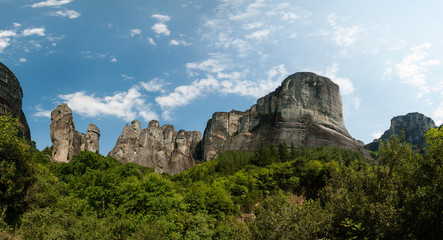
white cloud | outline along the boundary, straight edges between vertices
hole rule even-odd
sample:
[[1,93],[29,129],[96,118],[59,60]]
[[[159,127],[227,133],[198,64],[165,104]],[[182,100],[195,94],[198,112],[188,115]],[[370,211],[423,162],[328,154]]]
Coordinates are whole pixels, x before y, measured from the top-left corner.
[[419,92],[417,97],[420,98],[431,91],[431,88],[426,81],[427,73],[430,67],[435,66],[440,64],[440,61],[436,60],[427,60],[430,54],[425,51],[431,47],[431,43],[425,43],[415,47],[410,48],[410,53],[402,61],[402,62],[394,65],[394,70],[388,69],[387,71],[395,72],[395,75],[401,79],[403,83],[418,88]]
[[437,120],[435,122],[438,127],[440,125],[443,124],[443,103],[441,103],[439,107],[434,111],[433,116],[434,114],[434,119],[435,119]]
[[[338,47],[351,47],[356,41],[359,37],[359,35],[362,31],[362,27],[355,25],[356,26],[347,27],[343,27],[338,25],[336,21],[337,21],[337,16],[333,15],[329,15],[327,19],[327,23],[331,26],[333,31],[332,34],[332,39]],[[329,35],[329,31],[322,30],[320,34],[325,36]]]
[[139,29],[130,29],[130,36],[133,37],[137,35],[140,35],[141,34],[141,30]]
[[25,58],[21,58],[18,60],[22,63],[26,63],[27,61],[27,59]]
[[78,18],[81,14],[73,10],[62,10],[64,11],[59,10],[61,11],[51,12],[48,14],[51,16],[56,16],[67,17],[71,19],[73,19]]
[[24,30],[23,29],[22,35],[25,36],[37,35],[40,36],[45,36],[45,28],[28,28]]
[[44,110],[41,105],[37,105],[36,107],[35,105],[35,110],[36,112],[32,115],[35,117],[40,117],[51,118],[51,111],[49,110]]
[[170,93],[167,95],[158,97],[154,100],[164,109],[170,109],[174,108],[178,106],[183,106],[188,104],[192,101],[206,93],[210,92],[217,88],[219,84],[217,80],[211,76],[207,78],[193,81],[190,85],[186,85],[180,86],[174,89],[174,92]]
[[192,70],[196,70],[204,72],[214,73],[218,73],[221,72],[226,69],[226,65],[221,63],[221,60],[216,58],[210,58],[201,62],[194,62],[188,63],[187,62],[186,67],[191,76],[193,76],[197,75],[197,73],[192,71]]
[[158,103],[163,111],[162,117],[166,119],[171,119],[172,110],[177,107],[186,105],[199,98],[211,93],[233,94],[242,96],[258,98],[275,89],[288,74],[284,65],[280,65],[270,68],[266,73],[266,79],[243,80],[247,72],[228,71],[223,59],[211,58],[201,62],[193,62],[186,65],[189,76],[205,76],[205,77],[195,80],[189,85],[183,85],[175,88],[173,92],[156,98],[157,105]]
[[170,34],[170,32],[167,25],[163,23],[156,23],[156,24],[151,27],[151,28],[155,33],[160,34],[167,36],[171,35]]
[[182,45],[184,46],[188,46],[191,44],[189,43],[184,40],[174,40],[174,39],[170,41],[169,44],[169,45],[178,46]]
[[117,117],[129,121],[136,119],[137,117],[141,117],[145,120],[148,121],[159,117],[152,109],[152,104],[147,104],[144,99],[139,86],[137,85],[125,92],[118,92],[111,96],[106,96],[102,98],[94,96],[94,94],[89,95],[82,91],[71,94],[59,95],[59,98],[68,104],[73,111],[83,116],[98,118],[108,116]]
[[110,61],[114,63],[118,61],[116,57],[112,55],[110,57]]
[[[334,82],[339,85],[341,94],[346,95],[348,95],[354,93],[355,89],[352,82],[349,78],[338,77],[337,75],[339,68],[338,70],[338,65],[339,64],[335,63],[331,66],[327,67],[325,74],[325,76],[329,78]],[[354,106],[359,106],[359,103],[356,105]]]
[[266,29],[262,30],[259,30],[252,33],[248,35],[245,36],[248,38],[252,38],[258,40],[262,39],[267,37],[271,31],[272,30]]
[[153,38],[147,38],[148,43],[153,46],[156,46],[156,44]]
[[0,53],[2,53],[6,47],[8,47],[10,45],[11,37],[13,37],[17,36],[16,32],[11,30],[0,30]]
[[149,92],[164,92],[164,90],[163,89],[166,84],[162,79],[155,78],[148,82],[141,82],[140,85],[143,89]]
[[121,77],[126,81],[130,80],[134,80],[135,78],[136,77],[129,76],[126,74],[122,74]]
[[11,30],[0,30],[0,38],[4,38],[17,36],[16,32]]
[[71,3],[74,0],[46,0],[48,1],[44,1],[36,3],[29,5],[34,8],[39,7],[55,7]]
[[169,16],[160,14],[155,14],[151,16],[152,18],[156,19],[161,22],[165,22],[170,21],[171,18]]
[[371,135],[373,139],[378,139],[382,136],[383,132],[380,132],[376,131],[378,132],[373,132]]
[[14,27],[16,27],[17,28],[23,26],[19,23],[15,22],[13,23]]

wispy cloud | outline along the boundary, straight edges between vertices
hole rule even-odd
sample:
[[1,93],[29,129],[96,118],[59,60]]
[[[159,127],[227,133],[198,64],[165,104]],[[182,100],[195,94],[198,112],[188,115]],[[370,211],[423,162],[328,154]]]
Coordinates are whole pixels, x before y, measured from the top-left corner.
[[156,24],[151,27],[151,28],[155,33],[167,36],[171,35],[170,34],[170,32],[167,25],[163,23],[156,23]]
[[153,38],[147,38],[148,43],[153,46],[156,46],[156,44]]
[[34,8],[41,7],[55,7],[64,5],[73,2],[73,0],[46,0],[48,1],[43,1],[36,3],[29,5]]
[[45,36],[45,28],[28,28],[24,30],[23,29],[22,35],[25,36],[37,35],[40,36]]
[[427,50],[431,48],[431,43],[425,43],[418,46],[412,47],[409,52],[407,56],[404,57],[400,63],[393,64],[393,62],[389,61],[385,64],[387,68],[385,72],[385,76],[390,76],[394,75],[399,78],[403,83],[411,86],[417,88],[418,92],[417,94],[417,98],[421,98],[432,90],[427,81],[427,74],[430,70],[431,67],[436,66],[440,64],[439,60],[432,59],[428,59],[430,55]]
[[17,33],[15,31],[9,30],[0,30],[0,52],[1,54],[4,50],[4,49],[10,45],[11,37],[13,37],[17,36]]
[[92,59],[90,60],[99,59],[107,59],[111,62],[117,62],[118,60],[115,56],[111,54],[111,55],[107,53],[103,53],[91,51],[89,50],[82,51],[83,58]]
[[81,14],[79,12],[72,10],[58,10],[60,11],[52,12],[48,13],[48,15],[53,16],[67,17],[71,19],[74,19],[80,17]]
[[360,35],[363,31],[362,27],[357,25],[347,27],[341,26],[337,23],[337,21],[338,17],[336,15],[332,14],[327,17],[327,22],[330,26],[332,29],[332,31],[326,30],[322,30],[320,31],[320,35],[329,36],[331,36],[332,39],[337,46],[342,47],[349,47],[353,46],[358,39],[359,39]]
[[129,76],[126,74],[122,74],[121,76],[125,81],[134,80],[135,78],[136,77]]
[[141,30],[139,29],[130,29],[130,36],[133,37],[137,35],[140,35],[141,34]]
[[158,20],[159,22],[155,24],[150,28],[157,34],[168,36],[170,35],[170,32],[167,25],[164,23],[170,21],[170,17],[166,15],[156,14],[155,14],[151,16],[151,17]]
[[169,44],[169,45],[178,46],[182,45],[183,46],[188,46],[191,44],[189,43],[184,40],[176,40],[174,39],[170,41]]
[[[44,27],[38,28],[27,28],[22,31],[20,35],[19,30],[21,26],[21,24],[14,24],[15,28],[16,29],[10,30],[0,30],[0,53],[3,53],[5,49],[11,45],[11,42],[20,43],[19,39],[22,37],[27,37],[35,35],[41,37],[46,36]],[[28,45],[33,46],[39,49],[41,46],[37,41],[31,40],[32,41],[28,41]]]
[[348,95],[354,93],[355,89],[352,82],[349,78],[339,77],[338,78],[337,74],[339,70],[339,66],[338,63],[333,63],[331,66],[327,67],[326,72],[324,73],[326,77],[330,78],[332,81],[339,85],[340,89],[340,93],[344,95]]
[[161,22],[165,22],[170,21],[171,18],[169,16],[160,14],[155,14],[151,16],[152,18],[156,19]]
[[223,59],[215,58],[211,58],[200,62],[193,62],[186,64],[189,76],[197,78],[190,84],[176,87],[173,92],[166,94],[155,99],[163,110],[162,117],[170,121],[172,110],[177,107],[187,105],[195,100],[204,97],[208,94],[213,93],[228,94],[232,94],[241,96],[258,98],[275,89],[287,75],[287,71],[284,65],[280,65],[270,68],[266,73],[266,79],[261,79],[247,80],[245,72],[241,72],[229,70],[227,65]]

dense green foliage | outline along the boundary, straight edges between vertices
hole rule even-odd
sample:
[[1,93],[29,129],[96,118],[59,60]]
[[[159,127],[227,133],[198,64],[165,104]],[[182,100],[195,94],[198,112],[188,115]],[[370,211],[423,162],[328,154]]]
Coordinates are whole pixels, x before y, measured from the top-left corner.
[[412,147],[395,137],[381,145],[379,152],[375,153],[377,164],[372,164],[357,153],[332,147],[296,149],[282,144],[278,146],[260,146],[256,152],[236,151],[221,153],[215,160],[204,163],[174,176],[154,173],[152,169],[129,163],[124,165],[113,159],[89,152],[83,152],[75,157],[68,163],[49,162],[50,148],[39,152],[15,137],[16,121],[9,118],[2,118],[0,148],[1,159],[0,204],[0,238],[23,239],[439,239],[443,234],[443,176],[442,169],[443,147],[443,130],[431,129],[426,135],[429,146],[425,153],[416,153]]

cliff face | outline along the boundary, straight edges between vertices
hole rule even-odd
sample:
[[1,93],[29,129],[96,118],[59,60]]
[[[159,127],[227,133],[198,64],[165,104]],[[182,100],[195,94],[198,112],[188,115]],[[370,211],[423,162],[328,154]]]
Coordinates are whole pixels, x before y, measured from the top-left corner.
[[65,162],[69,162],[73,156],[85,150],[97,153],[99,152],[99,145],[100,131],[96,125],[92,124],[89,125],[86,134],[79,133],[75,128],[72,115],[72,111],[67,104],[61,104],[56,109],[51,112],[50,134],[53,146],[52,158],[54,161]]
[[11,114],[13,118],[18,118],[21,124],[21,128],[19,130],[19,136],[31,141],[31,135],[29,127],[25,116],[22,110],[22,103],[23,93],[22,89],[18,80],[11,70],[1,63],[0,64],[0,115]]
[[130,125],[126,125],[117,141],[116,145],[108,155],[117,159],[123,163],[132,162],[144,166],[155,168],[155,171],[160,173],[165,172],[172,174],[176,174],[192,167],[195,165],[194,159],[200,154],[199,148],[201,140],[201,133],[197,131],[188,131],[181,130],[177,132],[172,125],[166,125],[160,126],[158,121],[154,120],[148,124],[148,128],[142,129],[139,121],[133,121]]
[[437,127],[432,119],[420,113],[414,112],[416,113],[409,113],[405,115],[397,116],[391,119],[391,125],[389,129],[385,131],[383,135],[379,139],[375,139],[372,143],[367,144],[365,147],[369,150],[374,151],[378,150],[380,140],[387,140],[393,135],[401,136],[404,129],[404,133],[405,141],[417,146],[418,148],[422,149],[427,146],[424,135],[428,129]]
[[208,122],[203,136],[203,160],[211,160],[220,152],[230,150],[255,150],[261,142],[278,144],[284,142],[289,145],[293,143],[296,147],[313,146],[336,146],[360,152],[370,158],[369,154],[363,147],[363,143],[355,140],[351,137],[344,126],[342,110],[342,102],[338,86],[329,79],[312,73],[304,72],[294,74],[286,78],[276,90],[261,98],[247,111],[216,112]]

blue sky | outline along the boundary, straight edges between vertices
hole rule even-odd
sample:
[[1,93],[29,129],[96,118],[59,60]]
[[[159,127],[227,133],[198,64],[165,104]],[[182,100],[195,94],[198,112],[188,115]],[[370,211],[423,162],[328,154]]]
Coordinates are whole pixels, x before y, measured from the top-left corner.
[[126,0],[0,0],[0,60],[16,74],[24,91],[23,108],[30,126],[32,137],[39,149],[52,145],[49,135],[50,111],[65,101],[73,110],[77,130],[84,133],[89,123],[95,123],[101,130],[100,152],[105,155],[112,149],[125,124],[137,118],[145,128],[151,119],[158,119],[161,124],[174,124],[176,129],[203,131],[209,118],[215,111],[245,110],[255,103],[256,99],[275,89],[288,74],[303,71],[310,71],[329,77],[340,86],[344,108],[345,125],[352,136],[367,143],[388,129],[392,117],[410,112],[420,112],[432,118],[440,125],[443,121],[443,30],[442,1],[344,1],[308,1],[222,0],[218,1],[192,0],[160,1]]

